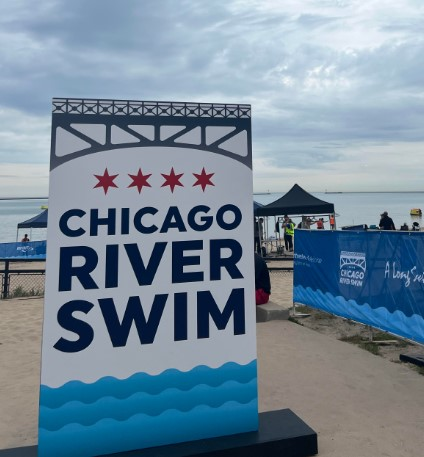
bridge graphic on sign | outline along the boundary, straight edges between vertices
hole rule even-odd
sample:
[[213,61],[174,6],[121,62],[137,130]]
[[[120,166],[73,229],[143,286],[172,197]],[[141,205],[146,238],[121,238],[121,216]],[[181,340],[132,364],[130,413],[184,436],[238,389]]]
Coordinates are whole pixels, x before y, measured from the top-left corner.
[[[250,125],[251,109],[249,105],[161,102],[146,102],[103,100],[57,99],[53,100],[53,114],[55,125],[52,131],[52,151],[51,170],[73,159],[107,150],[142,147],[162,147],[196,149],[226,156],[238,161],[251,168],[251,152]],[[83,114],[84,122],[80,121]]]
[[361,269],[365,272],[366,270],[366,258],[365,253],[350,252],[346,251],[341,251],[340,256],[340,267],[341,269],[348,266],[352,266],[357,267]]

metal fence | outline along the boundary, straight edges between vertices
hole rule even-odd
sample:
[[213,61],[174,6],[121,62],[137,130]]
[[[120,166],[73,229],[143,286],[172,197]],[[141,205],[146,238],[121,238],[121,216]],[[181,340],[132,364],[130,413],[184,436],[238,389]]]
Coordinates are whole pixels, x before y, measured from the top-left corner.
[[44,263],[38,263],[31,269],[31,262],[22,262],[16,263],[9,260],[5,260],[2,265],[0,262],[0,283],[1,287],[0,292],[0,298],[4,299],[17,297],[38,296],[44,295],[45,281],[45,267]]

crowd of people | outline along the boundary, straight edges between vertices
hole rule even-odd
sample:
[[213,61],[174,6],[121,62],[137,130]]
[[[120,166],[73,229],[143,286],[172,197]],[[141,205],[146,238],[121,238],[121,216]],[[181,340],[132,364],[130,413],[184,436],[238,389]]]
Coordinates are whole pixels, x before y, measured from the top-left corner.
[[[255,270],[255,275],[256,305],[268,303],[271,292],[271,286],[268,268],[264,258],[266,254],[265,249],[262,245],[264,234],[264,222],[263,218],[255,218],[254,223]],[[293,252],[294,246],[294,235],[296,226],[292,219],[286,214],[283,218],[278,220],[275,228],[275,232],[282,235],[286,252]],[[330,229],[335,229],[335,216],[332,214],[326,222],[323,218],[313,219],[308,216],[302,216],[301,222],[297,225],[297,229],[310,229],[315,224],[317,229],[321,230],[325,229],[325,223],[329,222]],[[386,210],[380,216],[380,220],[378,226],[380,230],[397,230],[393,221]],[[400,231],[420,231],[419,223],[414,221],[410,230],[406,222],[400,227]]]
[[[264,222],[263,218],[254,218],[254,237],[255,259],[255,297],[256,305],[268,304],[271,293],[271,285],[269,272],[265,259],[264,261],[265,253],[262,244],[264,233]],[[284,247],[287,252],[293,252],[294,240],[294,235],[296,226],[292,219],[286,214],[282,219],[277,221],[275,229],[276,233],[280,234],[281,232],[284,240]],[[321,230],[325,229],[325,223],[329,221],[330,229],[335,229],[335,215],[331,215],[326,222],[323,218],[313,219],[308,216],[302,216],[302,221],[298,224],[297,229],[311,229],[312,225],[316,224],[316,228]],[[393,221],[386,210],[380,216],[380,220],[378,226],[380,230],[397,230]],[[406,222],[400,227],[400,231],[420,231],[419,223],[414,221],[410,230]]]
[[[380,230],[396,230],[396,228],[392,218],[389,216],[387,211],[384,211],[380,216],[380,220],[378,226]],[[410,229],[408,225],[406,222],[400,227],[400,231],[421,231],[420,226],[418,222],[414,220]]]
[[[335,227],[335,214],[330,215],[328,220],[324,220],[324,218],[315,219],[308,216],[302,216],[301,220],[297,226],[288,215],[278,218],[275,228],[275,233],[278,239],[282,239],[284,243],[282,246],[277,246],[277,252],[282,253],[285,249],[285,252],[293,252],[294,248],[294,238],[295,228],[300,229],[310,229],[315,225],[317,229],[321,229],[322,230],[326,228],[325,223],[329,223],[329,228],[334,231]],[[257,254],[263,257],[266,257],[266,249],[264,246],[264,238],[265,234],[264,229],[264,219],[261,217],[254,217],[254,249]]]

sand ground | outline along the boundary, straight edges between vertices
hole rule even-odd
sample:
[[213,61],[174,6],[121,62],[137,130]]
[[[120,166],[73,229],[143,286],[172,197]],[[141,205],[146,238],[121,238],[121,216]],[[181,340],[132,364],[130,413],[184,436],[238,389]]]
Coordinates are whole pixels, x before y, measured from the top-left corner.
[[[339,341],[334,333],[335,320],[330,318],[327,324],[331,331],[317,331],[290,321],[274,321],[257,324],[259,405],[261,411],[289,408],[318,433],[319,455],[323,457],[417,457],[423,455],[424,443],[424,377],[406,364],[394,363],[387,358],[374,355],[354,345]],[[0,303],[0,425],[0,449],[37,444],[38,399],[43,298],[4,299]],[[273,301],[290,308],[292,304],[292,278],[291,274],[271,273]]]

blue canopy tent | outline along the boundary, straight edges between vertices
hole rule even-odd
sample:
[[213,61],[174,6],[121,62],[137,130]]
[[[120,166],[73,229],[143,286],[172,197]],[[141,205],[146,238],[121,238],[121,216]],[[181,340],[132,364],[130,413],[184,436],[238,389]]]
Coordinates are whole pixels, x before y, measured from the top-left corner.
[[18,242],[18,235],[19,229],[23,229],[42,228],[46,228],[47,226],[48,213],[48,209],[45,209],[43,212],[25,221],[18,223],[17,228],[17,232],[16,239]]
[[256,213],[258,209],[263,207],[263,205],[255,201],[253,201],[253,211],[255,216],[256,214]]

